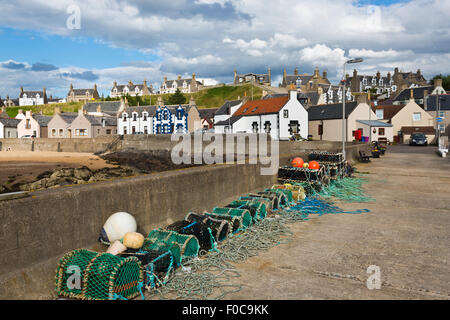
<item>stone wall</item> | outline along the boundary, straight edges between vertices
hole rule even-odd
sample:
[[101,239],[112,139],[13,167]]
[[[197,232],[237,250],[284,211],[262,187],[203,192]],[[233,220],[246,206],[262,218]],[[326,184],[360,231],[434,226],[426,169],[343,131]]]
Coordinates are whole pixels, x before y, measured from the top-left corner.
[[164,226],[181,219],[190,211],[202,212],[229,201],[248,192],[269,187],[276,181],[276,176],[261,176],[259,165],[213,165],[148,175],[93,184],[33,192],[32,197],[0,202],[0,241],[3,245],[0,255],[0,299],[37,299],[50,297],[54,289],[55,269],[59,258],[65,253],[78,248],[87,248],[98,249],[97,240],[101,229],[108,216],[119,211],[129,212],[135,216],[139,227],[138,231],[146,234],[154,228]]

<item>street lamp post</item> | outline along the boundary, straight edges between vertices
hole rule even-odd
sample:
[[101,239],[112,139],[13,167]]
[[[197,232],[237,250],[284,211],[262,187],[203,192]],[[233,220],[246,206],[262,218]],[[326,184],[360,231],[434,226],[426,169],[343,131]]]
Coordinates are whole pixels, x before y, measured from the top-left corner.
[[346,152],[345,148],[346,136],[346,123],[345,112],[346,92],[346,75],[345,70],[346,64],[354,64],[358,63],[363,62],[363,58],[354,58],[356,59],[351,59],[345,62],[343,66],[344,71],[343,74],[343,100],[342,121],[342,149],[343,159],[346,160]]

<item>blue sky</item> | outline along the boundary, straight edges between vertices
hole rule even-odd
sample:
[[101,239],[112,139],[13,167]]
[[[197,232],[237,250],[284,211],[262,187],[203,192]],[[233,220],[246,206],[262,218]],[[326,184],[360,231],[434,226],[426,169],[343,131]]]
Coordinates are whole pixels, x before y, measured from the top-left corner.
[[[194,72],[208,83],[231,82],[234,68],[240,72],[264,72],[271,66],[275,86],[279,82],[284,67],[290,74],[296,66],[303,72],[311,73],[315,67],[328,71],[329,77],[336,81],[340,78],[341,62],[351,55],[362,55],[366,62],[359,67],[362,73],[391,72],[395,66],[407,71],[415,71],[420,68],[426,76],[449,72],[450,26],[446,13],[450,11],[450,0],[357,0],[281,0],[277,3],[267,0],[263,7],[260,0],[178,0],[166,1],[124,0],[97,1],[77,0],[16,0],[13,5],[9,0],[0,0],[0,10],[3,14],[0,23],[0,73],[0,96],[17,97],[20,85],[34,90],[45,86],[53,95],[64,96],[71,82],[78,88],[91,87],[96,83],[106,96],[114,80],[123,83],[131,80],[140,84],[144,79],[158,87],[164,77],[188,76]],[[68,30],[66,26],[67,8],[74,3],[81,9],[81,30]],[[417,12],[421,12],[421,19],[417,20]]]

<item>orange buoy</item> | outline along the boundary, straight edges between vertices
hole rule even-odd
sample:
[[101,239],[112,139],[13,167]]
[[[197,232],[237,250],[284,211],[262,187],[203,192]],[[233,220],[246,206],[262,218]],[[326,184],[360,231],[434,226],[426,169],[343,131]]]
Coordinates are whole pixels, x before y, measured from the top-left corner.
[[316,170],[318,170],[320,167],[319,163],[316,161],[310,161],[309,164],[309,169]]
[[302,158],[298,157],[292,160],[292,165],[293,167],[302,168],[304,163],[304,160]]

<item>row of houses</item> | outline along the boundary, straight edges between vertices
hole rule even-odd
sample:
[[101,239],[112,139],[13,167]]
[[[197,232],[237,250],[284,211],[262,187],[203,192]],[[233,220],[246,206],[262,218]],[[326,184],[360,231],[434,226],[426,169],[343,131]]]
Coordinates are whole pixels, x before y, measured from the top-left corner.
[[[191,98],[189,104],[172,106],[164,105],[160,97],[156,106],[129,107],[125,100],[110,102],[87,102],[78,113],[62,113],[57,109],[53,117],[31,114],[31,112],[21,113],[14,119],[2,116],[3,129],[0,137],[20,137],[28,135],[38,137],[61,138],[91,138],[101,135],[156,134],[189,133],[199,130],[208,130],[214,128],[215,133],[268,133],[276,140],[286,140],[295,135],[316,140],[342,141],[343,102],[309,106],[310,99],[303,93],[292,89],[288,94],[275,94],[266,96],[262,99],[251,101],[243,100],[227,101],[219,109],[197,109],[195,101]],[[345,141],[352,141],[363,135],[373,142],[384,138],[390,141],[407,142],[411,133],[417,130],[426,133],[433,139],[437,128],[444,135],[449,135],[450,109],[450,98],[446,95],[428,95],[423,99],[417,99],[417,92],[423,92],[422,87],[409,89],[410,97],[406,104],[374,104],[366,94],[358,95],[355,101],[346,102],[344,118],[346,123]],[[441,93],[441,86],[437,82],[433,88],[429,88],[431,93],[436,92]],[[441,123],[436,123],[437,116],[441,119]]]

